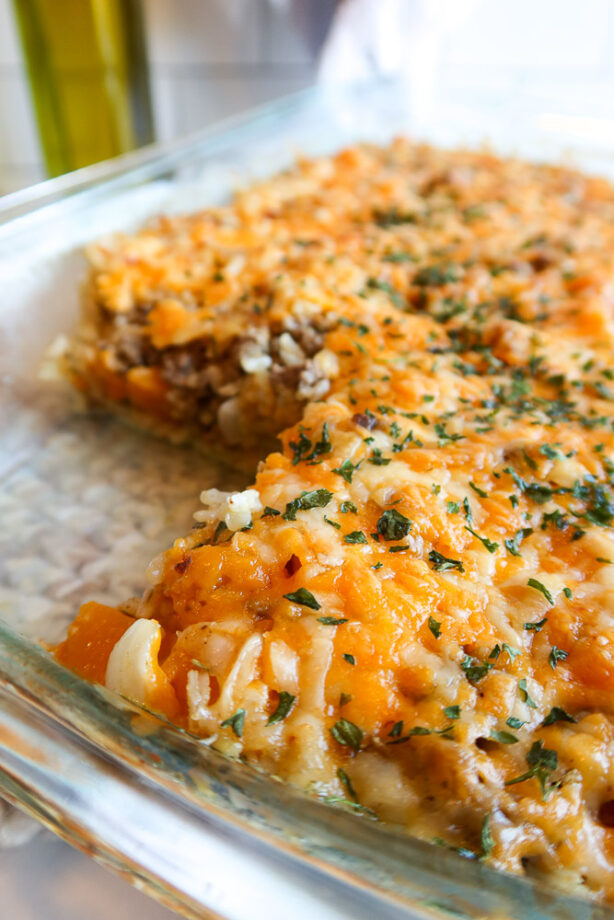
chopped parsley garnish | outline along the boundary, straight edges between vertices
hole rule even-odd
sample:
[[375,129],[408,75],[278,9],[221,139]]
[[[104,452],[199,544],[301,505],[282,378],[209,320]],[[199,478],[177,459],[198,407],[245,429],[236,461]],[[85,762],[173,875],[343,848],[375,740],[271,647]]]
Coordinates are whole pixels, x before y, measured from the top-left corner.
[[357,663],[356,662],[355,657],[351,654],[347,653],[343,653],[342,658],[348,663],[353,666]]
[[537,704],[531,697],[527,688],[527,681],[525,677],[519,680],[518,686],[523,700],[529,708],[537,709]]
[[340,744],[349,747],[356,752],[360,750],[364,735],[364,731],[350,721],[343,718],[335,723],[330,730],[332,737]]
[[297,465],[306,455],[312,449],[312,443],[310,439],[306,437],[306,436],[302,430],[300,430],[298,441],[290,441],[289,446],[293,453],[293,465]]
[[344,535],[344,542],[350,544],[367,544],[367,539],[365,535],[362,531],[354,531]]
[[381,449],[374,447],[372,455],[369,459],[368,457],[368,462],[374,465],[379,466],[388,465],[392,459],[383,457],[382,454]]
[[347,618],[341,617],[337,618],[333,616],[323,616],[316,618],[318,622],[324,625],[331,626],[335,626],[343,624],[349,621]]
[[348,458],[338,468],[334,468],[332,471],[343,478],[348,484],[352,484],[352,478],[353,474],[359,467],[361,463],[354,464]]
[[358,802],[356,793],[349,777],[345,770],[340,767],[337,770],[337,777],[348,795],[354,803]]
[[392,263],[400,263],[410,261],[414,261],[414,257],[410,254],[406,252],[392,252],[382,257],[382,261]]
[[408,534],[412,526],[412,522],[397,510],[393,508],[383,512],[376,525],[378,534],[382,536],[384,540],[390,541],[395,540],[400,540]]
[[446,509],[449,514],[459,513],[460,509],[460,503],[455,501],[447,501]]
[[542,620],[534,622],[526,622],[522,625],[524,630],[529,631],[540,632],[543,627],[547,622],[547,618],[543,618]]
[[444,572],[455,569],[462,573],[464,572],[464,567],[461,561],[446,557],[435,550],[431,550],[428,557],[435,571]]
[[303,587],[302,587],[288,594],[283,595],[283,597],[294,603],[316,610],[320,609],[321,605],[310,591]]
[[491,814],[487,813],[484,818],[482,826],[480,838],[481,846],[481,850],[480,859],[486,859],[490,856],[495,845],[495,842],[490,829]]
[[553,598],[550,592],[543,583],[534,578],[530,578],[527,583],[528,586],[540,592],[548,602],[551,605],[555,604]]
[[329,437],[328,422],[323,423],[321,439],[315,444],[311,453],[303,459],[313,461],[319,456],[329,454],[332,450],[332,444]]
[[341,513],[357,513],[357,507],[353,502],[349,501],[342,501],[340,505],[340,509]]
[[511,538],[504,540],[504,545],[511,555],[516,556],[520,556],[521,554],[519,550],[520,544],[529,536],[533,533],[533,528],[524,528],[518,531],[517,531],[513,538]]
[[378,290],[388,295],[396,307],[401,308],[405,307],[405,302],[400,294],[389,282],[375,278],[369,278],[366,285],[368,289]]
[[262,517],[273,516],[277,516],[281,514],[281,512],[269,506],[265,506],[265,507],[262,513]]
[[216,546],[218,539],[224,532],[228,530],[228,528],[224,520],[220,520],[217,525],[212,538],[212,544]]
[[440,638],[441,630],[441,623],[437,621],[431,616],[429,616],[428,621],[428,627],[431,632],[436,639]]
[[221,723],[221,728],[230,727],[238,739],[242,737],[246,714],[245,709],[238,709],[236,712]]
[[506,719],[506,724],[510,727],[515,729],[519,729],[526,724],[526,722],[517,718],[518,717],[511,716]]
[[495,553],[499,546],[498,542],[491,541],[491,540],[478,534],[469,526],[465,526],[464,529],[471,533],[474,537],[478,539],[490,553]]
[[295,696],[286,691],[280,691],[279,694],[278,704],[275,710],[269,718],[266,725],[271,725],[279,722],[286,718],[292,709],[296,699]]
[[451,705],[444,708],[444,715],[448,718],[452,720],[456,720],[460,718],[461,709],[459,705]]
[[572,597],[572,592],[570,588],[566,586],[563,589],[563,593],[566,598],[571,599]]
[[324,521],[331,526],[336,529],[341,529],[341,525],[338,522],[328,518],[325,514],[324,517]]
[[494,666],[492,662],[483,662],[467,654],[460,665],[468,680],[472,682],[479,682]]
[[488,493],[483,490],[477,486],[473,481],[469,481],[469,486],[482,498],[488,498]]
[[518,738],[511,733],[504,730],[501,731],[497,730],[492,730],[490,737],[490,739],[499,743],[508,745],[518,743]]
[[548,785],[549,774],[556,769],[558,765],[558,756],[556,751],[544,748],[544,743],[541,739],[533,743],[526,756],[527,763],[530,769],[518,777],[505,781],[506,786],[520,783],[535,776],[540,784],[542,795],[544,801],[555,784]]
[[412,212],[402,212],[398,210],[397,206],[393,206],[386,210],[375,209],[373,215],[373,221],[380,227],[385,228],[407,223],[413,224],[417,223],[417,215]]
[[457,265],[451,264],[443,264],[427,266],[420,269],[413,278],[413,283],[418,286],[427,287],[429,286],[436,287],[442,286],[448,283],[458,281],[460,276]]
[[551,649],[548,660],[550,665],[553,670],[556,669],[558,661],[563,661],[567,658],[569,653],[561,649],[554,645]]
[[546,727],[557,722],[577,723],[577,719],[561,707],[554,706],[542,722],[542,727]]
[[453,442],[463,439],[465,436],[460,434],[447,432],[444,423],[437,423],[433,426],[435,431],[442,444],[448,441]]
[[287,503],[283,518],[290,521],[296,520],[296,515],[298,511],[302,511],[325,507],[330,501],[334,494],[325,488],[312,491],[303,491],[300,496],[288,503]]

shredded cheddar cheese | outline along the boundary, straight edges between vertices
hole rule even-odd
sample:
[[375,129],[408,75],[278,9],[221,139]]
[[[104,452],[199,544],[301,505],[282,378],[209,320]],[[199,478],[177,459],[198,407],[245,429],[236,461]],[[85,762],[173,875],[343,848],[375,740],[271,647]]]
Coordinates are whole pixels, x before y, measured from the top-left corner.
[[59,660],[90,679],[101,680],[203,736],[216,736],[216,745],[318,794],[408,827],[412,832],[508,871],[542,873],[563,887],[612,901],[614,888],[614,190],[607,182],[561,168],[500,159],[486,153],[448,152],[399,140],[386,148],[360,147],[308,162],[238,194],[231,206],[158,222],[135,235],[95,245],[87,320],[63,360],[73,380],[95,400],[122,405],[213,445],[221,442],[246,455],[280,432],[281,447],[262,460],[252,486],[242,493],[204,492],[195,530],[176,541],[152,569],[155,584],[135,608],[137,620],[102,605],[85,604],[56,653]]

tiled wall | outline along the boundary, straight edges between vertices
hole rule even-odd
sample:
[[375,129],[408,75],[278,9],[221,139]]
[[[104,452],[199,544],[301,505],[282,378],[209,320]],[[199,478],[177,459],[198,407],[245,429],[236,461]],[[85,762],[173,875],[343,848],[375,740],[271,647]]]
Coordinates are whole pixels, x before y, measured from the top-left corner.
[[[154,105],[158,137],[165,139],[194,130],[221,117],[308,85],[316,76],[318,54],[336,6],[336,0],[144,0]],[[420,20],[399,15],[410,5],[428,21],[430,53],[436,58],[437,90],[459,101],[487,99],[500,92],[530,91],[547,101],[549,95],[579,96],[578,109],[587,113],[614,105],[614,0],[370,0],[405,22]],[[0,0],[0,193],[43,178],[37,139],[12,15],[11,0]],[[384,63],[394,58],[395,66],[407,66],[411,45],[400,40],[377,50]],[[420,68],[413,70],[411,79],[420,80]],[[365,5],[369,0],[352,0]]]

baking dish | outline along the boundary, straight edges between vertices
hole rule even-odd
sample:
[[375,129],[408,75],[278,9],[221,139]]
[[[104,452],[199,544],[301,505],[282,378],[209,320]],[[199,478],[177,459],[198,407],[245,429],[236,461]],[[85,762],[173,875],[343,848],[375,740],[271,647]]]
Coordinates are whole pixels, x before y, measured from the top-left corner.
[[[509,111],[435,109],[426,116],[404,106],[402,87],[382,85],[329,91],[313,90],[164,149],[152,148],[8,198],[0,215],[0,256],[5,295],[0,320],[2,340],[4,437],[1,450],[3,527],[0,651],[2,690],[0,785],[4,793],[57,831],[187,915],[232,917],[323,916],[360,916],[573,917],[610,916],[611,910],[563,897],[535,882],[509,878],[360,816],[336,810],[225,758],[201,743],[68,674],[14,629],[53,642],[81,600],[96,594],[103,601],[139,592],[140,555],[151,555],[152,541],[164,544],[181,521],[170,513],[188,512],[202,482],[194,457],[150,440],[144,452],[164,479],[175,486],[152,498],[139,490],[144,470],[125,462],[142,436],[75,414],[60,390],[35,376],[46,344],[73,323],[84,262],[78,248],[88,240],[115,229],[130,229],[154,212],[187,209],[226,198],[235,184],[276,170],[299,152],[319,153],[362,138],[379,140],[407,131],[443,143],[477,143],[486,135],[501,148],[550,156],[562,148],[561,130],[577,134],[583,124],[572,116],[525,106],[522,118]],[[118,540],[131,565],[113,578],[108,551]],[[589,169],[600,157],[576,136],[575,153]],[[119,466],[128,471],[121,482],[112,473]],[[199,482],[191,499],[189,481]]]

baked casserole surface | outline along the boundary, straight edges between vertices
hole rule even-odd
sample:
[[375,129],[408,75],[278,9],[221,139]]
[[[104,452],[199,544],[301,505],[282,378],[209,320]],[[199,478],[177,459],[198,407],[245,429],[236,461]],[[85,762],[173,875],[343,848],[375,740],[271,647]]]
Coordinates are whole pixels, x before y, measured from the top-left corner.
[[544,875],[565,889],[612,900],[614,852],[614,190],[608,182],[563,168],[499,158],[488,152],[445,151],[399,139],[384,149],[366,145],[298,164],[272,179],[238,192],[232,204],[193,215],[160,219],[133,236],[115,237],[93,245],[83,321],[62,358],[64,371],[89,398],[147,424],[260,464],[252,485],[240,493],[204,492],[193,530],[150,564],[148,591],[114,608],[91,602],[83,607],[55,655],[70,668],[159,712],[220,748],[292,783],[508,871]]

